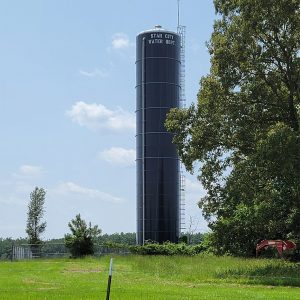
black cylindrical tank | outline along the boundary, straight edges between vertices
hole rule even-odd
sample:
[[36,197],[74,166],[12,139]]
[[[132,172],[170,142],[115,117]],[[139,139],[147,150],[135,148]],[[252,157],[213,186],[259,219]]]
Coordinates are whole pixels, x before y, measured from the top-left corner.
[[177,33],[164,30],[159,25],[153,29],[141,33],[137,36],[136,71],[136,114],[137,130],[136,134],[137,166],[137,244],[143,244],[147,240],[155,241],[161,243],[165,241],[178,242],[179,232],[179,160],[175,146],[172,142],[172,134],[167,131],[164,126],[166,115],[171,108],[179,106],[180,84],[180,37]]

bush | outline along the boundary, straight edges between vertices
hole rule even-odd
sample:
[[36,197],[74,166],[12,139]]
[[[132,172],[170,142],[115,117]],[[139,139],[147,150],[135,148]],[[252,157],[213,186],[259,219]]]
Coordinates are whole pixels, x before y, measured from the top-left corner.
[[129,250],[133,253],[139,254],[142,255],[165,255],[169,256],[174,255],[189,255],[189,256],[197,254],[203,251],[204,249],[201,244],[200,244],[193,246],[188,245],[184,243],[174,244],[175,243],[166,242],[162,244],[160,244],[152,242],[149,242],[144,245],[129,246]]
[[92,227],[90,222],[88,227],[86,223],[83,219],[82,221],[80,214],[78,214],[68,225],[71,231],[71,234],[65,234],[65,243],[66,247],[70,250],[72,257],[80,257],[88,255],[94,255],[94,241],[97,239],[101,232],[97,225]]

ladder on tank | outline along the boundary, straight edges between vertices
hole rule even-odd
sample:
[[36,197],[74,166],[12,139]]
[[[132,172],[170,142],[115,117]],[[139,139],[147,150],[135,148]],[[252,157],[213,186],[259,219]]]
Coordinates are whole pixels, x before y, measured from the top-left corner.
[[181,234],[186,230],[185,219],[185,176],[183,172],[183,167],[181,163],[180,168],[180,234]]
[[180,69],[180,96],[179,101],[180,99],[180,108],[185,108],[186,106],[185,87],[185,42],[186,30],[186,26],[180,25],[178,25],[177,30],[177,32],[180,36],[181,43],[180,48],[180,64],[181,62]]
[[[186,108],[185,85],[185,45],[186,27],[178,24],[177,30],[177,32],[180,36],[181,45],[180,46],[180,86],[179,105],[181,109],[185,109]],[[186,230],[185,217],[185,181],[184,168],[182,163],[180,161],[180,174],[179,172],[180,180],[180,233],[182,233]],[[179,24],[179,16],[178,18],[178,22]]]

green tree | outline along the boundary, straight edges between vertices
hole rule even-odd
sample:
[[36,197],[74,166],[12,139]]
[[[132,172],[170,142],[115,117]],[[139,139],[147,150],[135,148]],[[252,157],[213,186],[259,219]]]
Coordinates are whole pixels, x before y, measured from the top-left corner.
[[88,227],[86,223],[81,217],[79,213],[77,216],[68,223],[68,225],[71,231],[71,234],[65,234],[65,243],[66,247],[70,250],[72,257],[80,257],[94,254],[94,243],[101,234],[101,230],[96,225],[92,227],[90,222]]
[[46,227],[46,222],[41,222],[44,214],[45,195],[46,195],[45,189],[36,187],[30,194],[30,201],[28,205],[27,221],[26,232],[28,236],[28,243],[37,247],[42,243],[41,234],[45,231]]
[[99,244],[101,244],[109,242],[127,245],[135,245],[136,243],[136,233],[126,233],[120,232],[122,233],[105,234],[101,235],[99,239],[98,240]]
[[229,252],[242,255],[251,253],[258,240],[266,238],[300,238],[300,135],[299,131],[300,79],[300,0],[276,0],[272,1],[256,0],[215,0],[214,4],[219,17],[215,22],[214,29],[208,47],[211,57],[211,73],[201,79],[197,103],[185,110],[175,109],[169,113],[166,125],[169,130],[174,133],[174,141],[177,145],[179,154],[187,169],[193,173],[196,161],[199,168],[199,179],[207,191],[207,195],[199,201],[199,205],[213,232],[211,239],[219,253]]

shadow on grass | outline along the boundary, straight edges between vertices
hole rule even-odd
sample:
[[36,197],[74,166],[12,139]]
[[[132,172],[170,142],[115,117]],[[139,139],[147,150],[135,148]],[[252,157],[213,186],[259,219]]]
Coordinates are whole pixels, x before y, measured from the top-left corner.
[[234,280],[236,282],[254,284],[268,285],[273,286],[287,286],[300,287],[300,264],[293,263],[282,261],[271,261],[261,265],[254,265],[250,267],[246,267],[232,269],[228,269],[224,271],[218,271],[215,275],[218,279],[222,279],[228,281]]

